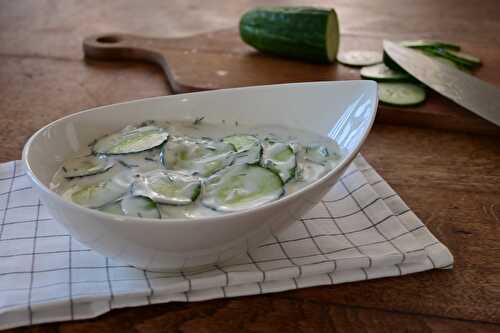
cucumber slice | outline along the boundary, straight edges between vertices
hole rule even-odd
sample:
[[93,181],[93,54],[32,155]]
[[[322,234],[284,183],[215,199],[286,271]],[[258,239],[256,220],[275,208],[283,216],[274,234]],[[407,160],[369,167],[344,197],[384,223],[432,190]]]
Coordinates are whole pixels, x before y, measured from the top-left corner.
[[65,162],[62,167],[62,170],[64,174],[64,178],[71,179],[77,177],[81,177],[94,175],[106,172],[108,170],[114,165],[114,162],[110,160],[104,155],[97,155],[99,156],[90,155],[71,159]]
[[85,207],[92,208],[98,208],[117,200],[127,192],[128,188],[112,180],[108,180],[84,185],[77,185],[72,186],[61,195],[68,200]]
[[132,186],[132,195],[147,197],[156,202],[159,203],[175,205],[187,205],[193,202],[199,195],[201,188],[201,183],[200,179],[177,172],[162,170],[154,170],[139,177]]
[[259,139],[256,137],[252,135],[230,135],[232,136],[227,136],[222,139],[222,141],[226,143],[231,144],[236,152],[240,152],[248,149],[255,145],[259,145]]
[[107,204],[97,209],[99,210],[99,211],[112,214],[119,215],[124,215],[123,211],[122,211],[120,202],[113,202],[108,204]]
[[481,65],[481,61],[478,57],[462,52],[457,52],[449,50],[443,49],[433,49],[429,51],[446,59],[448,59],[452,61],[459,66],[465,66],[463,67],[473,68]]
[[427,51],[422,51],[425,53],[429,56],[442,63],[449,65],[450,67],[454,67],[465,71],[469,71],[470,69],[470,67],[460,65],[451,60],[450,59],[435,55],[434,53],[431,53]]
[[235,156],[233,146],[227,143],[214,141],[205,139],[196,139],[185,137],[178,137],[168,141],[162,148],[161,159],[164,166],[170,170],[186,170],[194,174],[204,177],[209,176],[233,163]]
[[304,147],[304,159],[321,165],[325,165],[330,159],[331,157],[330,152],[329,152],[327,147],[320,145],[315,144],[317,145],[312,145]]
[[407,106],[416,105],[421,103],[425,100],[426,96],[425,89],[418,85],[410,83],[378,83],[378,95],[381,102],[388,104],[400,106]]
[[284,183],[285,183],[294,177],[296,166],[296,159],[295,152],[289,144],[275,141],[271,139],[265,139],[262,144],[263,150],[260,165],[278,174]]
[[97,154],[108,154],[110,155],[135,153],[151,149],[164,143],[168,138],[168,134],[165,129],[154,126],[144,126],[139,128],[131,127],[125,127],[122,131],[108,135],[98,140],[92,147],[92,151]]
[[209,179],[206,184],[204,193],[202,195],[202,204],[218,211],[229,212],[250,209],[278,199],[283,193],[283,184],[279,176],[272,172],[264,168],[258,166],[244,165],[239,165],[230,167]]
[[402,81],[411,79],[411,76],[404,72],[394,70],[388,67],[384,63],[375,65],[368,66],[361,68],[360,74],[362,78],[371,79],[381,82],[392,81]]
[[400,66],[384,51],[383,54],[383,64],[387,66],[389,68],[395,71],[400,72],[406,73],[406,71]]
[[469,62],[471,64],[476,66],[481,64],[481,60],[477,57],[463,52],[457,52],[450,50],[445,51],[452,56],[456,58],[458,58],[465,62]]
[[160,219],[160,213],[155,202],[148,198],[135,196],[128,196],[121,200],[121,209],[124,215],[135,217],[148,218],[153,218]]
[[400,42],[401,45],[406,47],[418,49],[439,48],[440,48],[451,50],[458,51],[460,50],[460,46],[452,43],[443,41],[435,40],[406,40],[408,41],[404,41]]
[[341,63],[348,66],[359,67],[373,65],[379,63],[383,61],[381,53],[376,51],[358,50],[349,51],[338,53],[337,60]]
[[[428,56],[433,58],[438,61],[454,67],[458,68],[462,70],[468,70],[471,68],[466,66],[462,66],[447,58],[445,58],[436,53],[431,47],[426,49],[417,49],[422,53]],[[388,54],[384,52],[383,57],[384,64],[388,67],[393,70],[402,72],[407,73],[406,71],[390,58]]]
[[236,152],[236,164],[254,164],[260,161],[261,156],[262,148],[260,144],[260,140],[256,137],[252,135],[234,135],[223,138],[223,142],[231,144]]
[[340,36],[337,15],[333,9],[325,9],[305,7],[264,7],[251,10],[243,15],[239,23],[240,35],[243,41],[260,51],[280,56],[299,59],[314,62],[333,62],[337,54]]

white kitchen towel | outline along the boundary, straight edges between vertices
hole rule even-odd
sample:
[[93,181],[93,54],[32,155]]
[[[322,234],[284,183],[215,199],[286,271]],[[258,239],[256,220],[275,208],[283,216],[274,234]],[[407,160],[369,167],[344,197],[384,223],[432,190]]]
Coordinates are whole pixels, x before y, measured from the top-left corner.
[[52,218],[31,187],[19,160],[0,165],[0,329],[47,322],[92,318],[117,308],[175,301],[193,301],[276,292],[293,289],[409,274],[436,268],[452,268],[453,258],[448,249],[433,236],[425,226],[394,191],[362,157],[358,156],[339,181],[315,208],[290,227],[245,255],[203,272],[174,274],[143,271],[105,257],[87,248],[71,237],[65,229]]

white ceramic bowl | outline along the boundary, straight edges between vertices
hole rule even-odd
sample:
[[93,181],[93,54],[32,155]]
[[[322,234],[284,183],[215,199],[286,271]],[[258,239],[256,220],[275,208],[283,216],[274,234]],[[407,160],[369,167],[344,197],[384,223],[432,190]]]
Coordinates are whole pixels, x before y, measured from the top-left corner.
[[[367,136],[375,118],[377,103],[377,86],[374,81],[347,81],[304,83],[248,87],[152,98],[101,107],[81,112],[59,119],[36,132],[29,140],[23,149],[23,161],[34,186],[42,200],[56,220],[63,224],[77,240],[102,254],[141,268],[162,271],[189,270],[222,262],[257,246],[275,233],[286,227],[313,207],[331,187],[356,155]],[[195,219],[154,220],[113,215],[85,208],[64,200],[48,188],[51,178],[66,156],[78,151],[97,137],[120,129],[128,125],[150,119],[177,121],[194,119],[205,115],[204,122],[236,122],[251,125],[268,125],[277,124],[307,130],[334,139],[345,153],[340,164],[323,177],[295,193],[255,209],[220,216]]]

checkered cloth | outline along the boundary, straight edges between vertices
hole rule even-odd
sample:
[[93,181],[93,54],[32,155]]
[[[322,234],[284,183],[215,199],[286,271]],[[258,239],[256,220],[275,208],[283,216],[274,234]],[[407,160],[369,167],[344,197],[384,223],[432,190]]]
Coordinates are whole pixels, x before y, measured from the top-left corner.
[[315,208],[284,231],[265,242],[258,248],[225,264],[203,272],[178,274],[143,271],[103,256],[87,248],[71,237],[63,227],[54,221],[31,187],[19,160],[0,165],[0,323],[0,329],[47,322],[92,318],[116,308],[176,301],[193,301],[276,292],[293,289],[402,275],[437,268],[452,268],[453,258],[447,248],[436,239],[394,191],[371,167],[362,157],[358,156],[339,181]]

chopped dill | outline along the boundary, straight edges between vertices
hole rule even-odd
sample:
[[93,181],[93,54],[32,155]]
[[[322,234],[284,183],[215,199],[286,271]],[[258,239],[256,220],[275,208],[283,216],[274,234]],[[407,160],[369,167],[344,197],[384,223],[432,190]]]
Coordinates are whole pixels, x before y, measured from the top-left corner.
[[203,116],[195,118],[194,122],[193,120],[193,125],[200,125],[204,119],[205,117],[206,116]]
[[94,139],[91,143],[88,144],[88,147],[92,147],[97,143],[98,139]]
[[131,164],[124,162],[126,161],[121,160],[117,160],[119,164],[120,163],[123,166],[130,169],[130,168],[137,167],[139,166],[137,165]]

